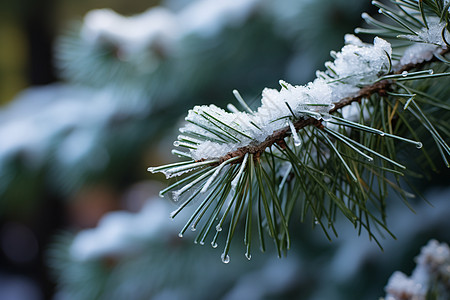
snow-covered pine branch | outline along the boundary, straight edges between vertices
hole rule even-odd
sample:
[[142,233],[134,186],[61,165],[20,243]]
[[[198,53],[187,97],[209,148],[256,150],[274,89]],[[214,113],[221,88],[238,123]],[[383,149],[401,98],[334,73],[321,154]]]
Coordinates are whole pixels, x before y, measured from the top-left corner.
[[[361,87],[373,82],[381,76],[388,73],[391,67],[390,57],[392,50],[389,43],[379,38],[375,38],[373,45],[364,44],[356,37],[348,34],[345,38],[347,44],[340,52],[332,54],[336,57],[334,62],[326,63],[327,71],[317,73],[317,77],[314,81],[302,86],[295,86],[280,80],[281,90],[265,88],[262,93],[261,106],[254,112],[247,107],[240,96],[236,95],[239,101],[247,108],[247,112],[238,111],[234,106],[229,105],[230,113],[214,105],[206,106],[197,106],[190,110],[186,118],[187,124],[180,130],[182,134],[174,145],[191,149],[185,155],[197,160],[220,158],[240,148],[259,144],[265,141],[270,136],[288,126],[293,126],[292,121],[312,117],[318,120],[331,118],[328,114],[339,100],[355,95],[359,92]],[[199,137],[193,140],[185,135],[194,135]],[[298,138],[293,130],[294,138]]]
[[[388,188],[393,188],[406,198],[412,195],[399,187],[399,179],[406,167],[396,161],[394,139],[422,148],[421,141],[397,135],[397,131],[402,132],[402,126],[408,128],[410,136],[417,137],[408,120],[411,115],[432,135],[447,167],[450,148],[421,107],[425,100],[416,101],[419,97],[428,98],[427,94],[407,84],[419,80],[423,81],[449,75],[445,68],[437,73],[427,67],[434,61],[443,66],[449,63],[445,55],[447,51],[447,38],[448,7],[425,3],[414,1],[392,1],[399,8],[394,10],[375,1],[381,12],[396,22],[390,26],[363,14],[364,19],[380,29],[357,29],[361,32],[379,33],[391,39],[393,44],[376,36],[372,45],[364,43],[354,35],[345,35],[345,46],[338,52],[330,52],[335,61],[325,63],[326,70],[317,72],[315,80],[305,85],[295,86],[280,80],[281,90],[263,89],[261,106],[253,111],[235,90],[235,96],[245,111],[240,111],[233,104],[228,106],[229,112],[215,106],[197,106],[189,111],[186,124],[174,145],[181,149],[172,152],[189,160],[169,165],[149,168],[150,172],[163,172],[167,178],[188,175],[160,192],[162,196],[170,191],[174,200],[184,199],[179,208],[172,213],[172,218],[197,198],[201,202],[181,232],[180,237],[190,226],[192,230],[202,227],[196,241],[203,243],[215,223],[216,231],[211,244],[215,246],[229,213],[231,218],[222,258],[227,263],[229,246],[241,214],[245,214],[245,232],[244,243],[247,247],[246,255],[250,258],[252,215],[256,213],[261,249],[265,248],[263,228],[267,229],[270,237],[274,239],[279,255],[290,246],[288,223],[297,200],[301,203],[302,219],[310,212],[316,225],[321,227],[328,237],[328,230],[335,232],[333,225],[337,209],[356,226],[367,229],[370,237],[375,238],[370,228],[370,221],[389,232],[385,225],[384,200]],[[350,116],[351,103],[360,102],[354,121]],[[393,173],[397,184],[385,178],[385,172]],[[406,38],[408,44],[398,44]],[[374,180],[379,183],[375,192]],[[379,211],[380,216],[376,216],[374,211]]]

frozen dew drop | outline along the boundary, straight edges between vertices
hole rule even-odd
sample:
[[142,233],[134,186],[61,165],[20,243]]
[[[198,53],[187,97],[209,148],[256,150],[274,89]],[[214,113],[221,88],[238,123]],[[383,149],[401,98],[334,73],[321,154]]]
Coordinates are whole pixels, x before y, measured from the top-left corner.
[[203,246],[205,243],[203,240],[198,243]]
[[250,253],[246,252],[245,255],[248,260],[251,260],[252,257]]
[[404,71],[401,73],[402,77],[407,77],[408,73],[407,71]]
[[368,162],[372,162],[374,159],[372,157],[368,157],[366,158]]
[[386,133],[382,132],[378,135],[383,136],[385,136],[385,134]]
[[294,125],[290,119],[288,122],[288,124],[290,127],[292,134],[294,142],[294,145],[298,147],[301,146],[302,142],[300,138]]
[[178,235],[178,237],[182,238],[183,237],[183,233],[180,232]]
[[191,231],[196,231],[196,227],[195,226],[191,226]]
[[335,108],[335,104],[331,104],[328,106],[329,110],[331,110]]
[[178,147],[180,144],[180,142],[178,141],[174,141],[173,145],[176,147]]
[[416,148],[419,149],[420,149],[424,146],[423,145],[421,142],[417,142],[416,144]]
[[159,197],[164,198],[164,194],[161,192],[159,192]]
[[194,240],[194,244],[198,244],[197,240]]
[[213,241],[214,242],[211,242],[212,249],[213,248],[217,248],[218,246],[218,244],[217,243]]
[[220,224],[216,226],[216,231],[220,232],[221,230],[222,232],[222,226],[221,228]]
[[225,254],[224,252],[221,256],[222,262],[226,264],[228,264],[230,262],[230,258],[229,255],[225,255]]

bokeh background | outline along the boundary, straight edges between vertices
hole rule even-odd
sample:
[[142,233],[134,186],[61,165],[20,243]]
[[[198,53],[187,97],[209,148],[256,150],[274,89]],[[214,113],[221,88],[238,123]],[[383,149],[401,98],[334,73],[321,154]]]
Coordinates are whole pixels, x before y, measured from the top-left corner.
[[376,299],[384,295],[383,287],[394,270],[401,270],[409,274],[414,267],[414,257],[431,237],[447,243],[450,239],[449,171],[442,168],[413,183],[429,202],[420,197],[411,200],[412,212],[393,192],[389,197],[387,212],[389,227],[398,238],[380,237],[384,250],[343,222],[339,227],[339,237],[330,243],[321,232],[299,223],[294,225],[294,245],[286,258],[278,259],[271,249],[262,255],[254,248],[252,260],[248,261],[237,238],[231,252],[231,262],[225,266],[220,259],[220,252],[209,245],[194,245],[190,234],[180,240],[177,235],[187,215],[170,221],[168,215],[176,207],[169,200],[158,198],[158,192],[166,184],[160,176],[147,173],[146,167],[175,161],[169,150],[185,114],[193,105],[214,103],[222,107],[233,101],[232,90],[237,88],[248,102],[257,106],[262,88],[267,87],[277,88],[279,78],[295,84],[307,83],[329,58],[329,51],[342,48],[344,34],[361,25],[360,13],[375,13],[368,0],[283,0],[277,1],[259,0],[225,1],[202,0],[128,1],[22,0],[0,1],[0,299],[294,299]]

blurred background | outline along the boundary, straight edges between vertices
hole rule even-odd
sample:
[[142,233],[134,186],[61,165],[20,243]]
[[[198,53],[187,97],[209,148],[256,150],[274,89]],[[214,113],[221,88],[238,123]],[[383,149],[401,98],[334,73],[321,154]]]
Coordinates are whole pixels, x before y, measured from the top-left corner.
[[294,245],[286,258],[278,259],[273,251],[263,254],[254,248],[252,260],[248,261],[237,238],[231,252],[231,262],[225,266],[220,259],[220,252],[209,245],[194,245],[191,235],[180,239],[177,235],[187,215],[168,220],[174,204],[156,195],[166,184],[160,176],[146,173],[147,167],[176,161],[169,150],[187,110],[194,105],[214,103],[222,107],[233,101],[232,90],[237,88],[248,102],[257,105],[263,87],[277,88],[279,78],[298,85],[310,81],[329,57],[329,51],[341,49],[344,35],[360,25],[362,11],[373,12],[370,1],[358,0],[244,0],[240,1],[208,0],[124,1],[23,0],[0,2],[0,296],[2,300],[76,299],[376,299],[384,295],[383,289],[390,275],[397,269],[409,274],[414,267],[413,258],[430,238],[449,242],[450,188],[448,184],[449,172],[442,168],[428,177],[431,181],[419,180],[414,184],[430,203],[419,197],[411,202],[415,214],[392,193],[388,206],[388,226],[399,239],[381,238],[384,253],[363,234],[359,236],[352,226],[340,224],[340,236],[331,243],[319,232],[299,223],[294,228]]

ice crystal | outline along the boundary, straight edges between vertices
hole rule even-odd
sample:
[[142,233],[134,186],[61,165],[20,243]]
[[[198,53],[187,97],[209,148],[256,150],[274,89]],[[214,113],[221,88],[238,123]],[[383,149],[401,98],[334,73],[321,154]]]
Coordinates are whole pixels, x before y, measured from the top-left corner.
[[336,58],[334,62],[329,62],[325,64],[327,68],[331,70],[341,82],[356,86],[363,84],[367,84],[376,79],[385,72],[389,70],[389,58],[392,53],[391,44],[381,38],[375,37],[373,46],[366,46],[354,36],[350,35],[346,35],[346,40],[349,44],[345,45],[339,53],[336,53]]
[[[417,35],[401,35],[400,37],[408,38],[412,41],[420,42],[424,43],[437,45],[439,46],[446,47],[446,44],[443,39],[442,34],[444,28],[447,24],[440,22],[438,18],[428,18],[428,28],[424,28],[417,33]],[[447,31],[444,32],[447,33]]]

